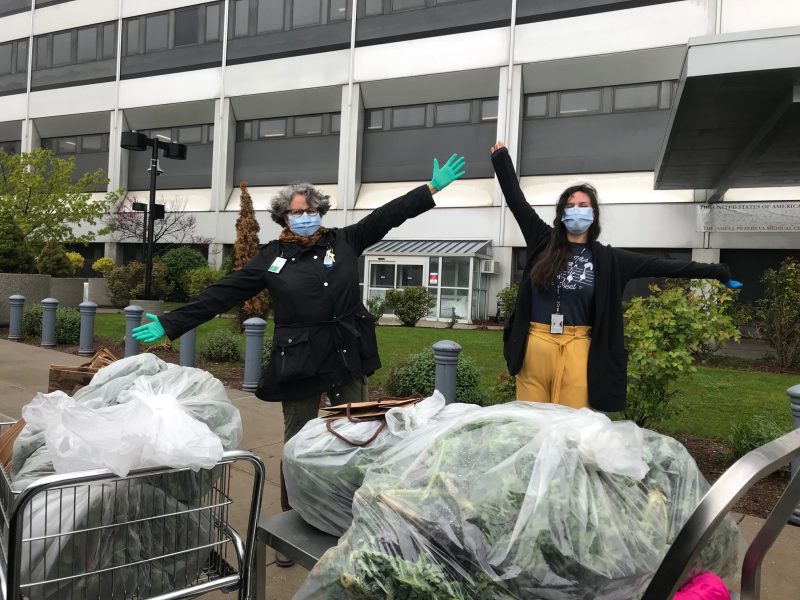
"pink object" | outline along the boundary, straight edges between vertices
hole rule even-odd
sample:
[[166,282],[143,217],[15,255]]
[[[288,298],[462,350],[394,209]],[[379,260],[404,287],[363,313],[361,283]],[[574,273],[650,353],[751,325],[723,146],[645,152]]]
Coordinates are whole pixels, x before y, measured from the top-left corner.
[[696,576],[686,584],[674,595],[673,600],[731,600],[731,596],[723,580],[709,570]]

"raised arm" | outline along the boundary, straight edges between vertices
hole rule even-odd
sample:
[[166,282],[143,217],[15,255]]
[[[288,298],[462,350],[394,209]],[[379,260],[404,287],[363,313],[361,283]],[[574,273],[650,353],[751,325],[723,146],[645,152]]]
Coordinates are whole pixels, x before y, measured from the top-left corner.
[[359,255],[368,247],[384,238],[391,229],[400,225],[408,219],[415,217],[435,206],[432,196],[445,187],[465,174],[465,162],[463,157],[453,154],[444,166],[440,167],[437,159],[433,159],[433,173],[431,181],[426,185],[414,189],[403,196],[397,198],[375,210],[359,222],[342,229],[342,233],[351,245],[356,248]]
[[550,235],[551,227],[541,219],[526,199],[520,187],[518,178],[506,146],[503,142],[498,141],[492,148],[491,158],[494,170],[509,208],[522,231],[527,247],[535,247]]
[[731,281],[730,271],[727,265],[720,263],[703,263],[670,259],[664,259],[635,252],[615,248],[614,252],[617,257],[624,279],[623,283],[633,278],[646,277],[701,278],[716,279],[726,284]]

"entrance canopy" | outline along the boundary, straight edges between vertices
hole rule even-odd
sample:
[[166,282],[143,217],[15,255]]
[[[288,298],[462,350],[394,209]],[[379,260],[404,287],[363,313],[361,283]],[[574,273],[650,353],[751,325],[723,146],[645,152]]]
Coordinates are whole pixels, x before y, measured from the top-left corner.
[[708,189],[705,200],[718,203],[729,188],[800,186],[800,27],[709,36],[690,40],[666,136],[655,171],[655,189]]
[[398,241],[394,240],[383,240],[371,246],[363,254],[367,256],[387,256],[391,255],[406,256],[449,256],[486,257],[490,256],[491,240],[437,240],[404,240]]

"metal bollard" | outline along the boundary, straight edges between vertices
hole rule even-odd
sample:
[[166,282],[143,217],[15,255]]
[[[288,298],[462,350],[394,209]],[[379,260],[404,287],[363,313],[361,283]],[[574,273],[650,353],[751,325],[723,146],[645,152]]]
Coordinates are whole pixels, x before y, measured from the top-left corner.
[[447,405],[456,401],[456,377],[458,358],[462,348],[458,343],[447,340],[441,340],[432,345],[434,355],[435,369],[435,389],[442,393],[445,398]]
[[[790,407],[793,418],[793,428],[796,429],[800,428],[800,384],[787,388],[787,392],[790,402]],[[794,508],[793,513],[789,519],[790,523],[800,526],[800,506]],[[791,475],[794,476],[800,468],[800,458],[793,460],[791,466]]]
[[55,331],[56,325],[56,312],[58,307],[59,301],[53,298],[45,298],[41,303],[43,310],[42,319],[41,346],[47,348],[55,347],[56,343],[56,335]]
[[179,362],[180,366],[191,367],[195,367],[196,329],[193,329],[183,334],[180,338],[180,355]]
[[142,317],[144,309],[137,305],[130,305],[124,309],[126,325],[125,344],[125,350],[124,354],[125,358],[139,354],[139,342],[132,335],[132,330],[141,325]]
[[93,348],[94,328],[97,304],[87,300],[78,305],[79,311],[81,316],[80,331],[80,338],[78,355],[83,356],[91,356],[94,352]]
[[10,311],[9,329],[8,340],[15,341],[22,339],[23,335],[23,316],[25,297],[21,295],[13,295],[9,297]]
[[262,350],[264,333],[266,326],[266,321],[257,317],[253,317],[244,321],[245,334],[246,338],[244,380],[242,388],[245,391],[255,391],[258,385],[261,372]]

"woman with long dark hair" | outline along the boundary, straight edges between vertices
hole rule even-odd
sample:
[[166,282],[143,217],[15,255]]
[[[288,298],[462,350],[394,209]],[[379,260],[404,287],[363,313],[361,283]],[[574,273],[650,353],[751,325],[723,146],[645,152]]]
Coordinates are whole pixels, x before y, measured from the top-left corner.
[[624,410],[626,400],[627,374],[627,354],[624,347],[622,293],[629,279],[641,277],[704,278],[718,279],[734,290],[742,284],[732,280],[727,265],[662,259],[601,244],[597,241],[600,233],[598,193],[590,184],[574,185],[563,191],[556,206],[556,216],[552,226],[543,221],[525,198],[505,144],[499,141],[492,148],[492,163],[508,205],[524,236],[528,257],[513,313],[506,324],[504,334],[504,353],[509,372],[516,377],[517,399],[562,404],[576,408],[588,407],[607,412]]

